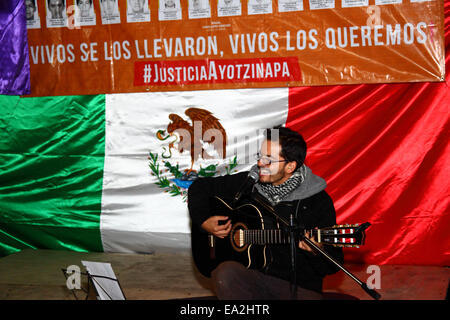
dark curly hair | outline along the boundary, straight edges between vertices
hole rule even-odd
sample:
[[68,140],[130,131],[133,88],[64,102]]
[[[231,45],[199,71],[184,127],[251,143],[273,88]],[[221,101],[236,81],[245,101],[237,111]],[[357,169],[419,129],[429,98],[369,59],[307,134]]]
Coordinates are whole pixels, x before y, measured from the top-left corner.
[[[47,0],[47,3],[49,7],[50,5],[50,0]],[[62,0],[64,7],[65,5],[66,0]]]
[[280,144],[281,148],[280,155],[289,162],[294,161],[297,163],[296,170],[304,163],[306,156],[307,150],[307,146],[305,141],[301,134],[297,132],[285,127],[279,126],[265,130],[265,139],[272,141],[276,141]]

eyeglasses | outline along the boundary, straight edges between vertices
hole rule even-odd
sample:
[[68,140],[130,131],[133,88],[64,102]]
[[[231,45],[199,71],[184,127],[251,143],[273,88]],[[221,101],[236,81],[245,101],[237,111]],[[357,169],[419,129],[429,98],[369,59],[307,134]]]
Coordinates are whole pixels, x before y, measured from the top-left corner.
[[260,163],[263,165],[271,165],[273,163],[282,162],[286,162],[289,160],[273,160],[268,157],[269,156],[264,156],[258,153],[255,157],[256,161],[262,162]]

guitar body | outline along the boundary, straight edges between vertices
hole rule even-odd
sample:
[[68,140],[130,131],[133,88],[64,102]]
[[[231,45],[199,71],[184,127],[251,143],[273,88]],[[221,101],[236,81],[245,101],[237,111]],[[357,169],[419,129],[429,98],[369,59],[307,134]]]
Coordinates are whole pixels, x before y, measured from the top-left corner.
[[210,199],[210,206],[212,209],[212,215],[220,215],[227,216],[231,219],[232,225],[232,229],[229,235],[222,239],[210,235],[203,230],[192,228],[191,240],[193,259],[200,273],[207,277],[211,277],[211,272],[222,262],[231,260],[239,262],[248,268],[255,269],[260,269],[266,266],[268,259],[268,251],[266,245],[256,244],[245,244],[240,241],[242,230],[265,229],[266,225],[263,214],[257,207],[250,203],[243,204],[233,208],[227,204],[227,202],[218,197],[214,197]]

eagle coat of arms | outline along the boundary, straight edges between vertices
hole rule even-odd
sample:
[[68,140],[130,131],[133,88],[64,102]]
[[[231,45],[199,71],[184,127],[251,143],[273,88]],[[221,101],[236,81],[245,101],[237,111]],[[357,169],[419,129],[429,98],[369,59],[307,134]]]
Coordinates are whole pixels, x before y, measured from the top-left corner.
[[[192,183],[199,177],[207,177],[214,176],[219,173],[217,168],[219,164],[211,164],[203,168],[200,164],[199,170],[194,170],[194,164],[201,159],[205,160],[218,159],[225,160],[227,155],[226,151],[227,143],[227,136],[226,131],[218,119],[208,110],[192,107],[185,110],[185,114],[190,120],[190,122],[178,115],[173,113],[168,116],[170,122],[165,130],[163,129],[157,131],[156,138],[167,143],[163,148],[161,154],[150,152],[149,155],[151,174],[157,178],[156,186],[157,185],[173,196],[181,195],[186,202],[187,190]],[[174,164],[170,162],[173,155],[173,150],[177,150],[179,155],[183,155],[189,153],[190,159],[190,167],[181,171],[178,163]],[[236,156],[225,166],[226,174],[231,174],[237,165],[237,158]],[[169,180],[168,175],[174,176]]]

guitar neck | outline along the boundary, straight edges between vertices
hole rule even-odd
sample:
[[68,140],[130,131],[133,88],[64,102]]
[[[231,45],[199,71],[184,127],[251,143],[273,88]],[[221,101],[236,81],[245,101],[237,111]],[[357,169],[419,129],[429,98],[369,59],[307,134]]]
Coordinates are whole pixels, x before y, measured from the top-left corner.
[[[305,235],[308,233],[313,236],[316,242],[336,246],[357,247],[364,243],[365,234],[364,230],[371,224],[367,223],[360,225],[341,225],[320,229],[305,230]],[[234,241],[242,246],[252,244],[257,244],[261,245],[268,244],[286,244],[290,243],[290,234],[280,229],[258,229],[254,230],[250,229],[242,229],[234,234]]]
[[[286,244],[290,243],[290,233],[284,232],[280,229],[257,229],[255,230],[249,229],[245,230],[239,230],[238,238],[242,244]],[[319,229],[309,230],[311,235],[311,230],[314,235],[316,241],[321,238],[317,236]]]
[[268,230],[243,230],[242,238],[245,244],[285,244],[290,242],[290,235],[286,233],[279,229],[270,229]]

